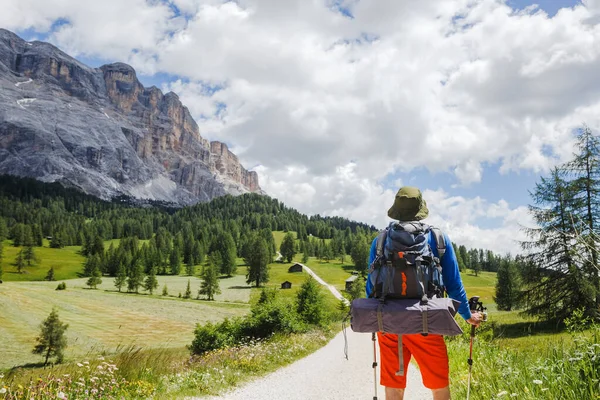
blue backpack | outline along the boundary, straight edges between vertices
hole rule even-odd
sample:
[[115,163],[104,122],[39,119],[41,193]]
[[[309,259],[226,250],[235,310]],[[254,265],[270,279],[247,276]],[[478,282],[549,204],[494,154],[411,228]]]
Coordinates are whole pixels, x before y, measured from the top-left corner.
[[[378,235],[376,244],[377,248],[376,256],[369,268],[369,282],[372,288],[370,297],[377,298],[381,300],[392,299],[420,299],[422,303],[427,304],[428,299],[444,296],[444,288],[440,260],[444,255],[446,248],[444,237],[440,230],[420,222],[393,222]],[[439,258],[434,256],[428,240],[428,234],[434,235]]]

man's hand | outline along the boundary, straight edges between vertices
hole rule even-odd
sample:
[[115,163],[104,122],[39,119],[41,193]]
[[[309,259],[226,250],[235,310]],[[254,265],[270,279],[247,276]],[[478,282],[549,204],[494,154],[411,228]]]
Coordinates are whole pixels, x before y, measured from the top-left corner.
[[479,312],[473,312],[470,319],[469,318],[466,322],[476,327],[478,327],[482,321],[483,317],[483,315]]

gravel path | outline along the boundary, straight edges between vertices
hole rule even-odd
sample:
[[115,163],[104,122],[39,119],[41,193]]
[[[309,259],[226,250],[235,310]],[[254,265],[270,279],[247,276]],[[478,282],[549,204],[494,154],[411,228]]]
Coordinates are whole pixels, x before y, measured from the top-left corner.
[[[326,400],[349,400],[353,399],[372,400],[374,395],[374,378],[372,366],[373,356],[373,344],[370,334],[355,333],[349,327],[347,333],[349,352],[349,360],[344,359],[344,336],[341,332],[325,346],[312,354],[267,376],[249,383],[242,387],[218,397],[202,398],[209,400],[225,399],[230,400],[259,400],[268,399],[309,400],[313,399]],[[422,385],[420,374],[415,364],[411,363],[408,373],[407,393],[404,400],[431,400],[431,392]],[[304,270],[313,276],[338,298],[344,298],[333,286],[326,283],[305,265]],[[385,399],[384,388],[378,384],[377,393],[379,399]],[[379,383],[379,369],[377,369],[377,380]],[[379,350],[377,356],[379,360]]]

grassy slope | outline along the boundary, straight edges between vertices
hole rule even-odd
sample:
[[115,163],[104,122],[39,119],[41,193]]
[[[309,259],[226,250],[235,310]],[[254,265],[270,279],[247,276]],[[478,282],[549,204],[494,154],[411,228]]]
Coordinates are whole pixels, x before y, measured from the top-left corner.
[[53,267],[55,271],[55,276],[57,280],[69,279],[77,277],[77,273],[81,271],[85,258],[79,254],[80,246],[71,246],[60,249],[50,249],[48,241],[44,240],[44,247],[34,247],[34,251],[40,262],[36,265],[25,267],[25,273],[19,274],[14,264],[18,253],[22,248],[12,246],[12,241],[3,241],[4,250],[3,257],[1,264],[3,271],[2,281],[40,281],[44,279],[49,269]]
[[[6,282],[0,286],[0,297],[2,301],[0,312],[0,335],[3,339],[3,354],[0,358],[0,369],[38,361],[40,357],[30,354],[42,320],[46,318],[53,306],[58,308],[61,320],[69,324],[67,358],[79,357],[89,352],[114,351],[118,346],[137,345],[147,348],[156,347],[183,347],[191,342],[195,324],[210,321],[219,321],[226,317],[240,316],[248,312],[249,289],[239,288],[246,286],[242,276],[220,280],[223,292],[216,300],[232,300],[228,302],[219,301],[213,302],[179,299],[175,297],[162,298],[159,293],[166,282],[171,294],[184,293],[188,277],[158,277],[160,287],[154,296],[119,293],[114,291],[111,278],[103,278],[103,285],[97,290],[85,289],[85,279],[69,280],[65,291],[55,291],[57,282]],[[197,291],[200,280],[191,277],[193,296]]]

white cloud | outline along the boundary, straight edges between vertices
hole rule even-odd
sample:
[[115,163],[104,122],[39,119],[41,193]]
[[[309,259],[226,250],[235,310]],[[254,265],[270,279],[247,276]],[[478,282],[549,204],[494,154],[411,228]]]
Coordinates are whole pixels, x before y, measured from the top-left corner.
[[[165,84],[164,88],[176,91],[198,119],[204,137],[226,141],[247,166],[259,165],[261,183],[268,193],[307,213],[338,214],[367,222],[380,223],[393,195],[378,184],[391,172],[409,172],[416,168],[452,172],[462,185],[475,184],[486,178],[482,165],[499,163],[502,174],[525,169],[542,173],[571,154],[571,130],[585,122],[593,129],[600,129],[600,80],[596,73],[600,66],[600,0],[587,0],[577,6],[559,11],[553,18],[533,6],[517,13],[500,0],[383,0],[375,2],[349,0],[342,3],[354,15],[351,19],[332,9],[331,0],[237,0],[172,0],[185,17],[176,15],[165,1],[109,0],[101,2],[73,0],[2,0],[1,26],[16,30],[31,27],[45,33],[58,17],[68,21],[50,33],[50,39],[70,52],[131,62],[138,70],[148,73],[165,72],[181,76],[182,80]],[[508,248],[508,238],[518,234],[513,220],[525,218],[524,209],[478,199],[451,198],[441,192],[427,192],[434,197],[439,220],[459,238],[481,244],[491,236],[488,247]],[[492,215],[504,222],[493,235],[484,235],[477,222]],[[217,93],[206,92],[206,84],[222,87]],[[468,215],[461,213],[465,206],[478,210]],[[448,214],[443,207],[457,211]]]

